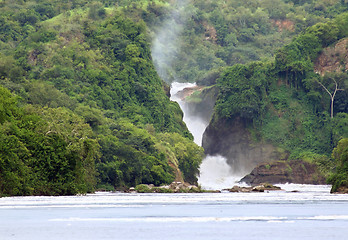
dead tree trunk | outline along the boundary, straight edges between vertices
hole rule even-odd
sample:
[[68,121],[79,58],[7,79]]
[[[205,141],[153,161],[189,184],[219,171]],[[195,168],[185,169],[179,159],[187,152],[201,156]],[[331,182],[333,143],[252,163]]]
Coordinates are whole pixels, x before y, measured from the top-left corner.
[[333,79],[333,80],[335,83],[335,89],[332,94],[321,82],[317,81],[326,91],[329,95],[331,100],[331,118],[333,118],[334,106],[334,99],[337,92],[338,91],[342,91],[345,89],[339,89],[338,86],[337,81]]

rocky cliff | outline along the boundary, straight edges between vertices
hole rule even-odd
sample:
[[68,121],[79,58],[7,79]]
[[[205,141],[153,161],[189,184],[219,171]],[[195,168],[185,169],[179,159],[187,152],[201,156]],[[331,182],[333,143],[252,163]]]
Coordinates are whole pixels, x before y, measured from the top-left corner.
[[343,72],[348,70],[348,38],[344,38],[339,41],[333,46],[332,46],[325,48],[317,59],[314,67],[315,71],[320,74],[323,75],[327,72]]
[[284,183],[310,184],[326,184],[326,179],[322,175],[318,169],[317,165],[312,163],[307,162],[300,160],[291,160],[287,161],[276,161],[268,163],[262,163],[257,166],[251,173],[244,177],[241,181],[251,185],[254,185],[266,182],[271,184]]
[[189,95],[186,99],[186,101],[193,115],[199,117],[205,121],[209,122],[213,113],[215,103],[217,98],[218,93],[218,89],[215,86],[211,87],[206,87],[198,86],[198,90]]
[[232,167],[235,173],[242,174],[247,174],[257,165],[262,162],[283,159],[288,155],[270,144],[259,142],[254,142],[252,139],[252,135],[247,127],[247,122],[238,117],[231,120],[225,119],[220,119],[210,124],[204,132],[202,145],[205,150],[205,153],[211,155],[220,155],[224,156]]
[[[244,179],[247,183],[256,184],[264,182],[277,183],[283,183],[287,182],[296,183],[319,184],[325,184],[325,179],[317,169],[315,164],[310,164],[301,160],[291,161],[283,161],[288,159],[288,154],[275,146],[276,142],[272,145],[255,139],[252,133],[256,130],[243,119],[239,117],[234,117],[230,119],[220,118],[213,119],[205,131],[202,144],[206,154],[213,155],[221,155],[227,158],[229,163],[237,174],[250,174]],[[320,54],[314,63],[314,71],[322,75],[328,72],[342,73],[348,71],[348,38],[344,38],[331,46],[324,49]],[[294,98],[289,103],[293,104],[299,100],[290,95],[281,100],[280,96],[287,96],[275,91],[271,97],[273,102],[269,105],[269,109],[273,109],[276,104],[279,109],[279,101],[283,101],[283,104],[287,105],[287,98]],[[284,114],[294,114],[286,111],[288,111],[289,107],[283,109],[278,115],[280,120]],[[293,128],[297,124],[302,125],[295,115]],[[284,125],[279,128],[285,128],[290,125]],[[302,137],[300,133],[296,138]],[[290,132],[286,137],[291,137]],[[294,170],[290,174],[289,169]]]

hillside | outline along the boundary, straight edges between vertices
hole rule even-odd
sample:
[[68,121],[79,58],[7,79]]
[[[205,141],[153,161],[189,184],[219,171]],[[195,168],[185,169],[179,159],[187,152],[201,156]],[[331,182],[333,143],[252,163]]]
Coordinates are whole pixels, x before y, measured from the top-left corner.
[[[268,167],[272,168],[272,161],[285,160],[301,160],[318,165],[322,174],[327,177],[339,164],[340,180],[346,185],[343,175],[346,160],[346,155],[339,157],[331,154],[335,147],[345,148],[344,139],[348,137],[347,90],[348,78],[345,57],[343,53],[345,48],[344,43],[348,34],[348,16],[345,12],[329,22],[314,25],[298,36],[289,44],[277,51],[274,61],[264,62],[255,62],[244,65],[237,64],[227,69],[217,80],[217,85],[220,93],[216,102],[214,115],[205,133],[203,146],[209,154],[219,153],[227,157],[238,169],[263,162],[260,166],[271,163]],[[258,152],[253,159],[252,151]],[[334,182],[335,177],[331,177],[329,182]],[[232,133],[223,136],[221,132]],[[327,54],[336,50],[337,54]],[[249,148],[253,149],[246,152],[242,151]],[[251,171],[249,166],[246,171]]]
[[146,30],[146,26],[142,20],[126,17],[127,9],[121,7],[105,8],[99,3],[78,3],[73,7],[60,2],[47,3],[43,6],[27,2],[19,5],[2,2],[2,18],[5,22],[1,30],[0,77],[2,95],[1,102],[0,195],[59,195],[91,192],[97,187],[111,190],[132,186],[143,183],[152,183],[156,185],[171,183],[175,179],[195,183],[199,165],[203,156],[202,149],[192,142],[192,137],[182,120],[182,113],[178,105],[170,101],[166,93],[167,86],[158,76],[151,60],[149,40]]
[[[324,159],[322,163],[332,165],[329,156],[332,150],[346,133],[347,103],[346,91],[339,91],[335,97],[332,120],[330,114],[330,98],[320,84],[331,90],[335,81],[344,89],[346,85],[346,73],[334,73],[321,76],[313,73],[314,62],[321,69],[321,59],[318,55],[322,50],[347,36],[347,2],[339,0],[260,0],[243,1],[203,0],[184,1],[166,0],[112,0],[92,1],[84,0],[62,1],[31,0],[25,1],[0,1],[0,196],[15,195],[66,195],[104,190],[121,190],[141,184],[168,184],[175,180],[196,184],[204,150],[195,144],[182,119],[183,115],[178,105],[169,99],[169,84],[174,81],[197,82],[215,86],[202,91],[210,100],[199,102],[210,114],[213,101],[218,97],[210,128],[218,127],[220,122],[233,122],[237,117],[242,120],[247,140],[272,145],[278,155],[294,158]],[[335,64],[346,59],[337,54]],[[156,51],[156,45],[161,45],[160,51]]]
[[[348,10],[348,5],[346,1],[336,0],[329,1],[323,0],[251,0],[247,1],[233,0],[226,1],[222,0],[196,0],[192,1],[180,1],[184,4],[191,3],[181,12],[175,12],[174,16],[178,15],[175,21],[170,22],[168,29],[176,29],[173,31],[167,30],[168,37],[164,42],[169,50],[165,52],[160,64],[164,69],[161,77],[170,82],[174,81],[185,82],[197,82],[216,70],[237,64],[243,64],[253,61],[262,61],[274,58],[277,50],[286,44],[290,43],[292,39],[307,28],[319,22],[326,22],[339,14]],[[143,19],[152,31],[156,31],[166,18],[165,17],[170,11],[153,3],[148,10],[158,15],[154,20]],[[181,10],[176,6],[177,11]],[[177,1],[167,1],[172,3]]]

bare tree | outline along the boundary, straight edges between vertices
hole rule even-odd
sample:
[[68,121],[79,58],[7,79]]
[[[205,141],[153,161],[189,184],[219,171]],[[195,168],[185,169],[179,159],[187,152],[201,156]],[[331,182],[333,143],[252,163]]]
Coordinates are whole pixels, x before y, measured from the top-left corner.
[[338,91],[344,91],[344,89],[340,89],[338,88],[338,84],[336,80],[335,79],[331,79],[335,82],[335,89],[332,94],[320,81],[317,81],[326,91],[330,96],[331,102],[331,118],[333,118],[334,103],[334,99],[337,92]]

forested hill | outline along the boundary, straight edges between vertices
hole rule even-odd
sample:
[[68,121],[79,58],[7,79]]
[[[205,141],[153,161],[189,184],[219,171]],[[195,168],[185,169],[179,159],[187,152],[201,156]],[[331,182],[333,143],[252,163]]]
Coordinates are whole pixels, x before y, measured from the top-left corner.
[[[280,160],[301,160],[316,164],[323,175],[330,176],[328,180],[333,184],[332,192],[340,189],[346,190],[348,186],[347,155],[348,147],[347,143],[348,133],[348,69],[346,53],[346,46],[348,34],[348,13],[342,13],[330,21],[313,25],[297,36],[288,44],[276,51],[275,60],[254,62],[243,65],[238,64],[226,69],[217,81],[217,86],[220,93],[216,102],[214,115],[210,125],[210,136],[214,137],[219,129],[233,128],[237,123],[247,129],[249,140],[248,144],[255,146],[259,144],[271,144],[277,148],[265,161]],[[247,137],[235,135],[234,140]],[[291,176],[291,168],[287,170]]]
[[94,191],[96,187],[112,190],[136,185],[142,183],[167,184],[176,179],[195,183],[199,165],[202,159],[203,150],[193,143],[191,135],[182,121],[182,113],[178,105],[168,99],[168,86],[158,77],[151,60],[149,40],[144,21],[133,16],[129,17],[129,8],[115,6],[107,8],[100,2],[91,3],[83,1],[66,2],[38,1],[1,1],[0,32],[0,104],[0,195],[36,195],[41,194],[54,195],[84,193]]
[[[194,144],[191,136],[182,120],[182,113],[178,105],[169,100],[169,86],[160,79],[155,69],[151,54],[151,44],[160,26],[173,12],[178,11],[176,0],[105,0],[99,1],[77,0],[68,1],[46,0],[0,0],[0,195],[59,195],[92,192],[97,188],[109,190],[122,189],[143,183],[166,184],[176,180],[196,183],[199,165],[203,156],[203,149]],[[201,80],[213,85],[225,67],[260,60],[266,62],[274,58],[276,50],[289,43],[296,36],[307,28],[321,22],[325,23],[347,10],[347,0],[251,0],[247,1],[233,0],[191,0],[185,8],[185,19],[174,18],[175,26],[181,29],[175,42],[168,43],[167,48],[173,49],[170,63],[164,64],[168,82],[175,80],[191,82]],[[292,69],[296,69],[302,74],[301,67],[307,67],[308,61],[300,55],[299,64],[288,63],[279,73],[292,84],[301,87]],[[282,106],[284,95],[271,97]],[[312,96],[318,107],[317,88]],[[278,61],[287,59],[278,54]]]

